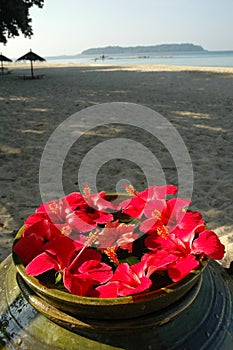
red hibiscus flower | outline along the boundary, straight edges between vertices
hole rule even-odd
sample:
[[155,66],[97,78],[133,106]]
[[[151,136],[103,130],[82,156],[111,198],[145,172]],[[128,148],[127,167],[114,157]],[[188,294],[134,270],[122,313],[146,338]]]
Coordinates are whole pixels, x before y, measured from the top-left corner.
[[66,219],[68,224],[71,226],[74,231],[83,232],[87,232],[95,229],[98,224],[105,224],[113,219],[113,215],[107,212],[106,209],[116,210],[115,205],[105,199],[105,192],[101,192],[97,194],[90,194],[89,186],[85,188],[85,193],[84,197],[86,205],[79,208],[68,215]]
[[33,224],[32,226],[26,226],[22,235],[19,241],[14,245],[13,250],[20,257],[23,264],[26,265],[35,257],[39,254],[43,252],[47,243],[61,235],[60,231],[52,224],[47,220],[41,219]]
[[113,218],[112,214],[106,213],[105,212],[93,209],[94,208],[87,207],[87,208],[80,210],[78,210],[68,215],[66,219],[68,224],[72,229],[75,233],[75,231],[80,232],[87,232],[92,230],[96,228],[98,224],[104,224],[112,220]]
[[195,254],[200,254],[204,251],[205,255],[211,258],[216,260],[220,260],[223,258],[225,249],[224,245],[221,243],[218,237],[214,232],[209,230],[205,230],[199,234],[198,238],[193,241],[192,248],[192,253]]
[[67,235],[71,233],[72,229],[67,222],[67,216],[75,210],[82,208],[87,207],[87,205],[82,195],[78,192],[74,192],[65,197],[61,198],[59,201],[51,200],[41,205],[36,209],[35,213],[28,217],[25,223],[27,229],[40,221],[46,220],[48,221],[61,231],[62,234]]
[[141,223],[139,228],[142,232],[150,234],[151,233],[155,232],[156,230],[167,222],[166,218],[167,204],[165,200],[158,200],[157,199],[150,201],[146,206],[144,212],[145,217],[148,218]]
[[[192,229],[189,233],[187,229],[182,232],[172,233],[165,237],[159,236],[155,234],[150,235],[146,238],[145,243],[148,248],[154,250],[154,258],[156,261],[156,254],[161,251],[166,251],[168,255],[171,254],[176,258],[168,267],[168,274],[175,283],[188,274],[192,270],[199,266],[199,260],[197,259],[197,255],[204,255],[209,258],[222,259],[224,254],[224,248],[216,234],[212,231],[204,231],[200,233],[196,233]],[[161,259],[159,255],[157,259]]]
[[25,222],[26,226],[31,226],[36,222],[40,220],[45,219],[49,221],[54,224],[65,224],[66,220],[66,216],[74,210],[86,206],[86,203],[81,194],[77,192],[74,192],[60,199],[59,201],[55,200],[51,200],[41,205],[36,209],[35,214],[29,216]]
[[35,276],[39,275],[52,269],[62,272],[72,261],[83,246],[79,243],[65,236],[61,235],[58,237],[53,239],[47,243],[44,247],[44,252],[38,255],[27,265],[25,270],[27,274]]
[[64,235],[69,235],[73,232],[87,232],[92,230],[99,224],[105,224],[113,219],[113,215],[105,211],[108,209],[116,210],[116,206],[105,199],[105,192],[101,192],[96,194],[91,195],[86,188],[85,196],[77,192],[72,193],[62,198],[58,201],[54,200],[48,201],[37,208],[35,213],[28,218],[25,223],[27,227],[31,226],[42,220],[47,220],[54,224]]
[[109,281],[113,274],[112,268],[108,265],[102,262],[101,261],[102,255],[93,249],[89,248],[84,250],[82,254],[76,259],[74,263],[70,264],[64,271],[63,279],[64,285],[72,294],[83,296],[89,296],[95,285],[100,285]]
[[94,291],[93,296],[108,298],[114,298],[120,296],[124,296],[131,295],[142,292],[149,289],[152,285],[152,281],[147,277],[145,275],[144,264],[140,262],[134,265],[130,266],[126,263],[119,264],[113,276],[110,281],[106,284],[102,286],[97,287]]
[[156,232],[157,229],[163,230],[164,226],[167,233],[175,232],[179,232],[179,234],[183,234],[184,238],[188,233],[192,233],[192,231],[199,232],[205,229],[205,224],[203,218],[199,212],[186,212],[186,207],[192,203],[182,198],[174,198],[167,201],[152,201],[147,207],[145,211],[145,215],[148,219],[144,220],[140,226],[140,229],[142,232],[150,234]]
[[147,272],[145,276],[149,277],[155,272],[157,271],[166,270],[168,266],[169,265],[177,260],[177,256],[170,252],[163,250],[157,250],[159,251],[146,253],[142,258],[142,262],[144,263],[144,267]]
[[121,223],[120,224],[118,220],[116,221],[107,223],[102,231],[100,231],[98,236],[99,244],[99,248],[104,249],[108,248],[109,247],[114,247],[129,250],[127,251],[132,252],[132,248],[133,242],[140,236],[136,233],[134,233],[134,225],[129,224]]
[[25,270],[28,275],[37,276],[53,269],[62,274],[64,286],[73,294],[80,295],[88,295],[93,288],[94,285],[98,285],[106,282],[113,276],[112,268],[108,265],[101,262],[102,255],[93,249],[89,248],[82,250],[83,247],[80,244],[66,236],[62,236],[53,240],[46,245],[45,251],[37,256],[27,265]]
[[168,185],[164,186],[152,186],[143,191],[139,193],[138,193],[134,190],[132,194],[134,195],[133,198],[122,202],[121,204],[122,212],[126,214],[135,218],[139,218],[143,215],[144,211],[151,201],[156,200],[161,200],[165,199],[167,195],[174,194],[177,192],[177,187],[172,185]]

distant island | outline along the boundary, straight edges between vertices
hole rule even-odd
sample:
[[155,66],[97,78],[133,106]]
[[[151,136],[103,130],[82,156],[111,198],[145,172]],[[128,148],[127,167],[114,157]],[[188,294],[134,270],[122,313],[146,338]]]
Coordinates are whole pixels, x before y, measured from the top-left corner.
[[99,48],[92,48],[82,51],[81,55],[82,54],[102,55],[105,54],[132,54],[156,52],[194,52],[192,51],[197,52],[203,51],[202,52],[206,51],[202,46],[189,43],[183,43],[179,44],[164,44],[149,46],[140,46],[128,47],[114,46],[110,46]]

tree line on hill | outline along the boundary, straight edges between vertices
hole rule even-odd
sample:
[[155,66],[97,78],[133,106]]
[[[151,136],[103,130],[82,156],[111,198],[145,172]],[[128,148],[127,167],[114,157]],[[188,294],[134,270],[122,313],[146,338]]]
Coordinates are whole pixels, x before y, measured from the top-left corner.
[[138,53],[161,52],[179,52],[196,51],[200,52],[201,51],[205,51],[203,47],[199,45],[197,45],[190,43],[182,43],[178,44],[164,44],[148,46],[140,46],[128,47],[114,46],[110,46],[99,48],[91,48],[83,51],[82,54],[94,54],[98,55],[107,54],[120,54],[131,53],[129,54]]

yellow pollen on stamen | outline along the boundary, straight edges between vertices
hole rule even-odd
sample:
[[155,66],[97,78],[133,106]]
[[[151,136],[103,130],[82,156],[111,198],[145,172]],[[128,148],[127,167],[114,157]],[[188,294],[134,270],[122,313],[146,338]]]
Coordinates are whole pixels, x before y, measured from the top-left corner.
[[68,236],[69,236],[72,231],[72,229],[68,224],[67,226],[63,226],[61,232],[63,235]]
[[57,202],[53,200],[51,201],[50,201],[48,205],[49,209],[53,214],[57,214],[58,212],[59,206]]
[[129,185],[125,184],[124,186],[126,191],[129,195],[137,195],[138,193],[133,186],[134,185]]
[[161,212],[159,210],[155,209],[154,209],[151,215],[152,215],[153,219],[154,218],[160,219],[161,217]]
[[90,196],[90,188],[87,184],[83,186],[83,191],[85,196],[88,197]]
[[162,225],[161,226],[157,228],[157,234],[159,235],[164,239],[166,239],[167,238],[169,234],[167,229],[166,226]]
[[87,247],[91,246],[92,244],[98,240],[99,230],[94,231],[96,232],[90,232],[87,238],[85,245]]
[[108,257],[110,261],[118,265],[119,265],[119,260],[118,260],[115,247],[109,247],[105,249],[104,252]]

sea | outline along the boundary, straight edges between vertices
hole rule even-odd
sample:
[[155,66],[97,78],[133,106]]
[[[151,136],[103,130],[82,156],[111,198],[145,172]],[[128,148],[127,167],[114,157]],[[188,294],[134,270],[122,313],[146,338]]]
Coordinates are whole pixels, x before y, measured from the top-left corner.
[[46,58],[48,62],[65,63],[93,64],[94,63],[106,65],[106,64],[113,65],[139,65],[150,64],[167,65],[188,66],[221,67],[233,67],[233,51],[201,51],[199,52],[153,52],[138,54],[114,54],[112,55],[103,53],[101,56],[95,55],[89,55],[81,54],[74,57],[61,58],[57,59],[48,57]]

